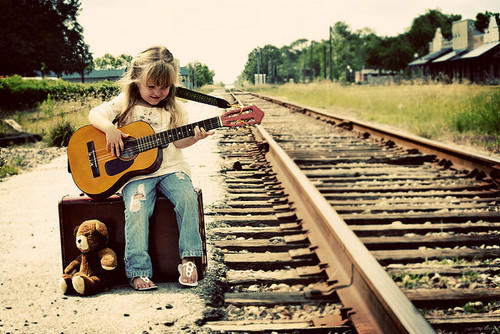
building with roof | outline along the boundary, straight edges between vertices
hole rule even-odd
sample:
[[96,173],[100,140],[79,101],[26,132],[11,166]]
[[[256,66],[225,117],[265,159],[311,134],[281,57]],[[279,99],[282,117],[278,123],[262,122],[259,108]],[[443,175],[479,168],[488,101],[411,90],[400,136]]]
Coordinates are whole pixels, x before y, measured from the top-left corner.
[[421,77],[432,76],[431,69],[431,63],[435,60],[449,53],[453,50],[451,42],[445,39],[444,38],[441,31],[441,28],[437,28],[432,42],[429,43],[429,50],[430,50],[428,54],[413,61],[409,65],[412,70],[412,77]]
[[[93,70],[88,73],[85,73],[84,77],[84,81],[89,83],[107,80],[108,81],[116,81],[120,79],[124,73],[126,69],[108,69],[106,70]],[[179,80],[182,85],[187,88],[192,89],[192,82],[190,82],[187,67],[180,67]],[[73,73],[71,74],[64,74],[60,77],[64,80],[72,82],[82,82],[81,73]]]
[[189,89],[193,89],[193,83],[190,78],[188,69],[185,67],[180,67],[180,72],[179,74],[181,83],[185,88]]
[[422,77],[436,79],[446,78],[451,81],[460,82],[489,83],[500,84],[500,31],[498,25],[494,16],[491,16],[488,29],[483,33],[478,32],[474,27],[474,20],[465,20],[454,22],[452,28],[452,40],[446,40],[442,35],[440,28],[437,28],[435,35],[432,42],[430,42],[428,54],[409,63],[412,75],[415,78]]
[[[84,73],[84,82],[95,82],[107,80],[110,81],[116,81],[121,78],[126,69],[108,69],[106,70],[93,70],[88,73]],[[64,80],[72,82],[82,82],[81,73],[75,73],[69,74],[64,74],[60,77]]]

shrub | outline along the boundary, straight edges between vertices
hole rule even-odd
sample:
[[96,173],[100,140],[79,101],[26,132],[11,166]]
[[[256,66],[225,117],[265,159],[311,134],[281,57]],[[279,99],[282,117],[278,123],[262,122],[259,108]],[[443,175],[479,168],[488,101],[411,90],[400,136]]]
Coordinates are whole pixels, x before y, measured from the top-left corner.
[[9,164],[5,164],[0,167],[0,179],[10,175],[17,175],[19,172],[18,168]]
[[56,146],[60,147],[67,146],[72,135],[76,131],[69,122],[65,121],[60,123],[51,129],[48,135],[48,144],[52,146]]
[[50,80],[24,79],[17,75],[4,78],[0,78],[0,107],[7,110],[19,110],[32,108],[42,103],[49,97],[53,100],[59,101],[80,100],[89,97],[99,98],[105,100],[119,93],[119,87],[114,83],[107,81],[102,82],[85,84],[68,82],[63,80]]

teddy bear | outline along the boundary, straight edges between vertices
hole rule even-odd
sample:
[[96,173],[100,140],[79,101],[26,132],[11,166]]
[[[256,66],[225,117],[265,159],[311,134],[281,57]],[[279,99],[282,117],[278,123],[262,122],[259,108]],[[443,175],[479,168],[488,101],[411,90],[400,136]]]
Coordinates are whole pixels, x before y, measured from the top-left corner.
[[115,252],[110,248],[106,247],[109,237],[106,225],[98,220],[97,219],[87,220],[75,228],[75,238],[76,246],[79,250],[82,253],[66,267],[59,283],[60,290],[64,294],[70,294],[75,292],[81,295],[91,295],[103,291],[106,286],[105,279],[108,273],[117,268],[117,257]]

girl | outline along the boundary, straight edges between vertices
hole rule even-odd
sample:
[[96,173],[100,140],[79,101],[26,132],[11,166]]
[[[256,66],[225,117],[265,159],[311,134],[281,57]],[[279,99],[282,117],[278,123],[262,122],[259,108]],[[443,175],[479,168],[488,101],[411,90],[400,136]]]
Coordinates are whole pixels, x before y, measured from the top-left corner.
[[[151,280],[152,274],[152,265],[148,250],[148,235],[149,219],[153,212],[157,190],[161,191],[173,204],[179,228],[179,253],[181,258],[179,283],[185,286],[196,286],[198,277],[194,259],[202,256],[202,243],[198,228],[199,224],[197,196],[191,183],[189,166],[184,160],[181,150],[214,133],[196,127],[194,136],[175,141],[163,149],[163,159],[160,168],[152,174],[133,177],[121,190],[125,206],[125,270],[131,286],[137,290],[146,290],[158,288]],[[91,124],[106,134],[107,149],[118,157],[124,148],[123,139],[129,136],[118,129],[131,122],[139,120],[148,122],[156,132],[178,127],[187,124],[187,115],[180,104],[175,101],[175,85],[178,74],[178,66],[169,50],[162,46],[156,46],[143,51],[133,60],[131,65],[121,80],[123,93],[91,110],[89,116]],[[117,119],[117,127],[113,124]]]

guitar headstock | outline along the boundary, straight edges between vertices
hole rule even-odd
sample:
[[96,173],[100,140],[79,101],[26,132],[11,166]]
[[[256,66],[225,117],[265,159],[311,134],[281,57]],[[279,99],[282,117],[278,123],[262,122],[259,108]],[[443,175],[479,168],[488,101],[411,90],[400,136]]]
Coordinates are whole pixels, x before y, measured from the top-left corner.
[[264,114],[259,108],[254,105],[245,107],[231,110],[225,113],[221,117],[221,119],[223,126],[233,127],[237,126],[241,126],[259,124],[263,118]]

